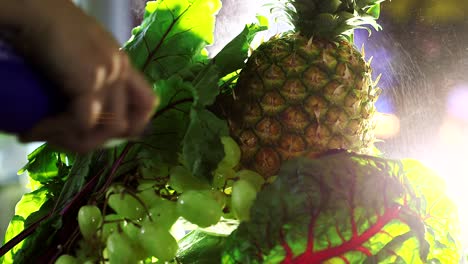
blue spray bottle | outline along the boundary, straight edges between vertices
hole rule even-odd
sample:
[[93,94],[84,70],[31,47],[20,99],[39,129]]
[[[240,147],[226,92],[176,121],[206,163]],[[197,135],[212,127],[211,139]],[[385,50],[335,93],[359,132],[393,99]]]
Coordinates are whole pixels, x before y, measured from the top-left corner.
[[20,134],[26,132],[33,127],[40,121],[49,116],[59,111],[58,102],[55,95],[52,91],[52,85],[49,83],[8,44],[0,40],[0,131],[15,134]]

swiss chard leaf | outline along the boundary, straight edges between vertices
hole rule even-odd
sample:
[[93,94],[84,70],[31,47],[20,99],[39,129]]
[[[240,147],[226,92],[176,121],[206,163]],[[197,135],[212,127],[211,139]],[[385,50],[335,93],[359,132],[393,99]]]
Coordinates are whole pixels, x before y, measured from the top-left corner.
[[257,33],[268,29],[267,20],[259,18],[259,24],[251,24],[245,27],[245,29],[235,38],[222,49],[214,58],[214,62],[220,70],[221,77],[226,75],[237,70],[241,69],[245,66],[245,62],[249,55],[250,45]]
[[[28,157],[28,163],[22,168],[20,172],[28,171],[28,174],[35,186],[31,192],[24,195],[19,203],[16,205],[15,216],[10,223],[5,238],[5,242],[14,241],[20,239],[25,236],[36,228],[37,224],[48,216],[52,214],[52,208],[56,207],[57,198],[62,190],[64,180],[69,173],[71,166],[70,164],[74,162],[74,158],[67,154],[58,152],[49,147],[48,145],[44,144],[34,151]],[[31,238],[29,236],[25,241],[20,243],[4,255],[3,259],[3,263],[12,263],[18,252],[22,252],[22,244]]]
[[89,175],[91,163],[92,163],[93,153],[89,154],[77,157],[77,158],[71,170],[67,180],[64,184],[57,203],[57,209],[61,210],[63,208],[67,205],[74,196],[77,193],[83,188],[87,181],[87,176]]
[[[429,259],[438,260],[444,263],[458,263],[460,247],[457,240],[447,239],[447,235],[456,236],[458,228],[456,209],[444,193],[437,185],[441,180],[431,182],[432,177],[425,168],[418,164],[408,168],[408,163],[342,152],[337,154],[331,154],[315,160],[298,159],[284,166],[277,181],[260,192],[251,210],[251,222],[242,223],[229,239],[222,263],[336,263],[426,263]],[[441,198],[448,204],[438,206],[436,200]],[[428,207],[421,206],[420,199],[426,199]],[[442,218],[442,225],[430,222]],[[427,210],[434,207],[444,207],[444,210]],[[431,227],[432,232],[426,232]]]
[[202,60],[207,57],[201,54],[206,45],[213,43],[213,35],[215,20],[215,15],[221,6],[220,0],[161,0],[159,1],[151,1],[147,4],[145,18],[142,24],[138,29],[134,30],[134,35],[127,43],[124,48],[128,53],[137,67],[147,74],[147,76],[153,80],[167,79],[181,70],[192,65],[194,62]]
[[[6,254],[3,263],[27,263],[32,258],[38,256],[38,252],[51,245],[55,233],[59,231],[61,227],[63,211],[69,206],[76,195],[80,193],[87,181],[89,176],[91,167],[97,163],[104,167],[106,163],[98,158],[99,154],[95,153],[77,157],[75,162],[66,179],[53,184],[48,184],[35,191],[24,195],[22,201],[17,206],[15,214],[19,217],[16,221],[22,219],[23,223],[20,229],[18,225],[9,227],[14,228],[14,232],[9,232],[13,237],[6,236],[6,242],[24,231],[29,231],[30,228],[34,228],[34,232],[24,240],[21,247]],[[61,162],[56,165],[60,166]],[[60,167],[56,168],[60,171]]]
[[139,155],[144,159],[150,158],[153,159],[160,159],[169,164],[176,164],[178,160],[178,154],[182,146],[182,142],[188,126],[190,122],[190,110],[193,103],[193,87],[191,83],[185,81],[179,76],[174,76],[167,80],[161,80],[155,83],[154,88],[155,92],[161,99],[160,105],[152,121],[149,132],[143,140],[143,147],[142,151]]
[[218,84],[220,78],[220,74],[219,68],[215,65],[210,63],[198,74],[197,78],[193,81],[194,87],[194,107],[200,109],[207,106],[213,104],[216,98],[219,93],[219,89]]
[[[24,225],[25,219],[22,217],[15,215],[11,220],[5,234],[5,242],[9,241],[19,234],[24,230]],[[2,264],[12,264],[14,255],[21,249],[24,242],[22,241],[16,245],[0,259]]]
[[224,156],[224,150],[220,138],[222,136],[227,136],[229,132],[226,121],[220,119],[210,112],[206,110],[197,110],[193,109],[191,113],[191,122],[184,140],[183,149],[183,153],[184,159],[188,164],[192,171],[193,175],[199,178],[211,181],[212,177],[211,173],[217,166]]
[[[15,215],[12,220],[11,220],[5,236],[5,242],[8,242],[22,232],[28,225],[27,221],[29,217],[40,210],[42,206],[46,203],[47,199],[50,198],[48,188],[41,188],[30,193],[25,194],[18,203],[16,207]],[[9,252],[3,256],[3,261],[2,263],[6,264],[13,263],[13,258],[16,253],[21,250],[23,242],[16,246]]]
[[436,174],[436,173],[415,160],[406,159],[402,161],[406,175],[418,199],[414,201],[414,207],[419,207],[422,220],[426,228],[425,239],[432,246],[427,258],[437,264],[436,260],[442,263],[459,263],[459,242],[455,239],[460,233],[460,227],[457,223],[458,215],[458,211],[457,207],[446,194],[447,192],[447,187],[443,179]]
[[[188,125],[195,122],[190,120],[191,106],[197,107],[201,112],[206,105],[212,104],[218,93],[219,72],[217,68],[209,62],[208,57],[202,53],[206,45],[213,43],[215,16],[221,5],[220,0],[163,0],[149,2],[146,8],[145,18],[141,26],[134,30],[134,35],[124,48],[133,60],[134,64],[141,69],[154,82],[155,92],[161,99],[161,103],[153,121],[150,135],[143,140],[146,147],[142,150],[141,156],[157,156],[161,159],[172,164],[176,162],[182,147],[182,139],[191,137],[187,133]],[[212,141],[211,137],[204,137]],[[214,123],[215,129],[218,124]],[[198,143],[203,141],[198,139]]]
[[57,176],[59,171],[57,164],[60,160],[60,153],[53,150],[48,144],[44,144],[38,148],[30,154],[28,156],[28,162],[19,172],[20,174],[26,171],[28,172],[29,177],[35,181],[42,183],[46,183]]
[[[60,229],[62,227],[61,216],[57,215],[47,219],[39,225],[36,232],[33,233],[29,238],[25,240],[23,245],[21,249],[15,254],[13,263],[21,264],[25,264],[30,263],[31,259],[42,255],[44,248],[52,243],[55,235]],[[43,247],[38,247],[39,243]]]

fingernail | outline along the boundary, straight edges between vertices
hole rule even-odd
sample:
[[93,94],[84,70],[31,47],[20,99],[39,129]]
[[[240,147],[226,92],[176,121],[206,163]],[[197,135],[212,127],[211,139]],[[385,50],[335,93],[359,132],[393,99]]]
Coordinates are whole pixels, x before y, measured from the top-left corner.
[[107,84],[114,83],[119,77],[122,71],[122,58],[120,53],[117,53],[112,56],[112,68],[110,73],[107,79]]
[[93,100],[91,104],[91,110],[90,123],[90,127],[94,127],[97,123],[102,112],[102,109],[103,107],[101,102],[97,100]]
[[93,87],[93,91],[99,91],[104,86],[106,79],[107,71],[106,73],[106,68],[103,66],[99,66],[96,68],[95,77],[95,81]]

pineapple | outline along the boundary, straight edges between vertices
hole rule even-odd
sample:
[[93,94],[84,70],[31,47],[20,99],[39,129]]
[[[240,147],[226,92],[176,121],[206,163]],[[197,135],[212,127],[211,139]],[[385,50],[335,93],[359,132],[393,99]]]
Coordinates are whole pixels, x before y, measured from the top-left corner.
[[242,167],[255,170],[267,178],[276,175],[284,161],[300,156],[313,158],[329,150],[336,149],[344,149],[360,153],[368,153],[372,148],[374,140],[373,128],[374,128],[373,116],[376,111],[374,104],[380,91],[372,79],[370,64],[365,61],[363,56],[351,43],[353,29],[364,24],[371,24],[378,27],[375,21],[376,17],[369,14],[379,8],[379,0],[356,1],[352,0],[291,0],[286,9],[297,31],[272,38],[254,51],[240,75],[230,109],[225,109],[232,133],[242,150]]

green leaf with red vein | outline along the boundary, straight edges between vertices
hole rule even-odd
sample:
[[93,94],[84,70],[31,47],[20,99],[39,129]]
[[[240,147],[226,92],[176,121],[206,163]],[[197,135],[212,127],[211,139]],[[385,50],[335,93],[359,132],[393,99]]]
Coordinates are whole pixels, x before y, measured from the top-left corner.
[[445,194],[440,178],[420,164],[413,161],[396,161],[355,154],[346,151],[327,155],[315,160],[299,159],[286,164],[281,171],[277,181],[260,192],[256,201],[251,210],[251,221],[242,224],[229,238],[223,258],[223,263],[282,263],[287,264],[320,263],[346,264],[351,263],[426,263],[430,260],[434,263],[458,263],[460,245],[455,238],[458,234],[458,220],[456,208]]
[[177,164],[178,160],[178,154],[182,145],[182,141],[184,137],[190,122],[190,112],[193,102],[193,85],[185,81],[179,76],[174,76],[166,80],[160,80],[154,84],[154,91],[159,97],[161,101],[145,136],[142,140],[143,149],[137,155],[144,160],[160,160],[169,164]]
[[126,44],[124,48],[132,59],[133,63],[149,77],[153,80],[167,79],[185,68],[192,66],[195,62],[205,60],[206,56],[202,54],[205,46],[213,43],[214,38],[213,34],[215,23],[215,16],[221,6],[221,2],[217,0],[161,0],[159,1],[149,1],[146,7],[144,20],[140,26],[133,30],[133,36]]

